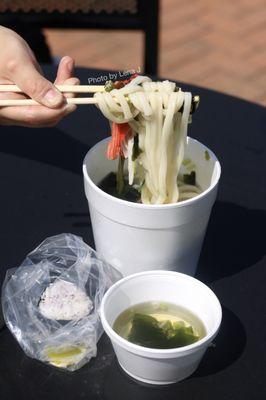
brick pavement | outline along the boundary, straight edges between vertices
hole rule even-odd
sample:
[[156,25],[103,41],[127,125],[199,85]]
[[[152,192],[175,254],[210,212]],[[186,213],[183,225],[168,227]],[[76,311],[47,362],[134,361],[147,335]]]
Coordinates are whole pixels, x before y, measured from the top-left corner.
[[[159,72],[161,76],[179,80],[213,89],[240,97],[253,102],[266,105],[266,0],[225,0],[221,2],[217,0],[161,0],[160,64]],[[119,69],[127,69],[137,68],[142,62],[142,33],[119,31],[109,32],[92,30],[86,31],[68,31],[46,30],[47,38],[55,55],[69,54],[75,58],[78,65],[102,68]]]

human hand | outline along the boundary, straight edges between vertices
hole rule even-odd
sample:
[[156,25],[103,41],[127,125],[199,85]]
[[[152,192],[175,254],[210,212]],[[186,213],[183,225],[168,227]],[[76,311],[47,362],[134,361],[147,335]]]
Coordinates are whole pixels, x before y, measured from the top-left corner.
[[[0,125],[18,125],[31,127],[55,126],[62,118],[76,109],[75,105],[66,103],[66,97],[72,97],[72,94],[63,94],[49,81],[43,77],[40,66],[38,64],[32,51],[27,44],[21,37],[11,30],[0,26],[0,84],[16,84],[27,96],[19,93],[7,92],[0,92],[0,99],[24,99],[29,97],[39,102],[42,105],[26,106],[16,106],[0,107]],[[55,84],[63,84],[72,85],[79,84],[79,80],[73,76],[74,68],[74,60],[70,57],[66,56],[61,59],[58,69]]]

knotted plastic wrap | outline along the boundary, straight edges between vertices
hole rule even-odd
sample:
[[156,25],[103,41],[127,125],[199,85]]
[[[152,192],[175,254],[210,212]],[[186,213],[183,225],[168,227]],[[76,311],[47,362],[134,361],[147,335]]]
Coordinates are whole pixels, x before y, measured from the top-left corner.
[[[8,270],[2,289],[2,303],[4,318],[8,327],[26,354],[31,357],[71,371],[77,370],[97,354],[97,343],[103,331],[100,321],[99,312],[100,303],[106,290],[116,281],[122,277],[112,266],[107,263],[79,237],[71,234],[61,234],[47,239],[28,255],[20,267]],[[73,312],[73,304],[71,300],[75,301],[75,308]]]

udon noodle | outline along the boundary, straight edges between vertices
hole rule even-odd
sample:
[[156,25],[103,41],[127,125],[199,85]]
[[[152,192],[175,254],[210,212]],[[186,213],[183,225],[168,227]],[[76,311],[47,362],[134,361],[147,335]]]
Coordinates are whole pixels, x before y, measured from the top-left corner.
[[[104,116],[110,121],[117,124],[128,123],[131,129],[129,133],[123,142],[122,154],[128,161],[128,181],[131,186],[136,182],[140,184],[141,200],[143,204],[162,204],[173,203],[191,198],[197,195],[200,191],[196,185],[185,184],[180,173],[181,168],[184,157],[187,140],[187,128],[191,117],[192,93],[184,92],[172,81],[154,82],[149,78],[144,76],[138,76],[120,89],[113,89],[109,92],[100,92],[95,94],[100,109]],[[138,155],[134,154],[138,145]]]

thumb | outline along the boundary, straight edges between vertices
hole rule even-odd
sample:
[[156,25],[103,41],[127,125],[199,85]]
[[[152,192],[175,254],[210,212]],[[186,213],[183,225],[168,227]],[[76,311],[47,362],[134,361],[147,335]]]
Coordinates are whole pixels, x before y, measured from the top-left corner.
[[19,71],[13,71],[12,79],[16,85],[18,85],[21,90],[31,98],[35,100],[45,106],[52,108],[57,108],[63,105],[66,101],[64,97],[60,91],[49,81],[42,76],[33,64],[29,63],[24,63],[22,67],[20,66]]

